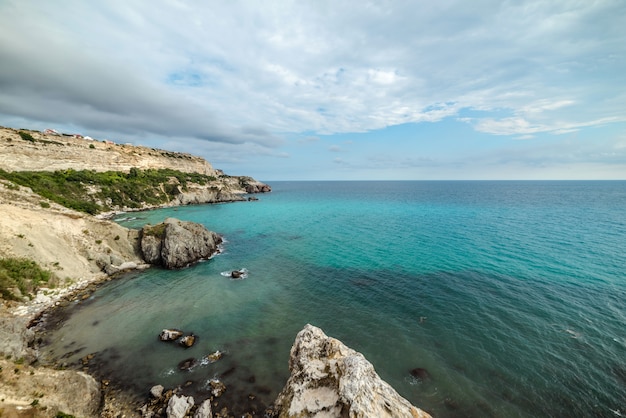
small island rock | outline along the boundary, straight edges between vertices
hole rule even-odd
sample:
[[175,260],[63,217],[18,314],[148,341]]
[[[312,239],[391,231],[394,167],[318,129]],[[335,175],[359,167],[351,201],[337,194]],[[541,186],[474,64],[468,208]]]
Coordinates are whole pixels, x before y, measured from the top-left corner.
[[179,220],[174,218],[168,218],[162,223],[154,226],[148,225],[144,226],[141,234],[140,247],[145,261],[150,264],[161,265],[169,269],[181,268],[203,259],[207,259],[218,251],[218,245],[222,242],[222,238],[216,233],[207,229],[201,224]]

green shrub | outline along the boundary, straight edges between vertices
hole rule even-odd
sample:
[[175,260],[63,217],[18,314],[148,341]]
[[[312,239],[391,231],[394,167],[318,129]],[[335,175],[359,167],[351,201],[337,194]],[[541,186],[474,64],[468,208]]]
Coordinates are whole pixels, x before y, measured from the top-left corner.
[[[185,173],[170,169],[145,169],[131,168],[128,173],[114,171],[102,172],[96,172],[92,170],[58,170],[54,172],[6,172],[0,168],[0,177],[20,185],[29,187],[36,193],[43,197],[69,208],[90,214],[95,214],[117,207],[139,208],[144,205],[157,205],[167,203],[180,194],[181,190],[185,191],[189,182],[203,185],[216,180],[214,177],[196,173]],[[94,193],[89,191],[88,187],[98,190]],[[111,202],[107,206],[97,202]]]
[[23,296],[31,296],[41,284],[46,284],[54,277],[52,273],[39,267],[34,261],[21,258],[0,258],[0,294],[4,299],[11,300],[18,300],[19,298],[10,289],[17,288]]
[[90,144],[89,147],[91,149],[95,149],[95,145],[94,144]]
[[144,235],[150,236],[154,236],[158,238],[163,238],[165,235],[165,231],[166,225],[163,223],[152,226],[146,226],[144,229]]
[[50,208],[51,205],[48,202],[44,201],[40,201],[40,206],[43,208]]
[[32,142],[36,142],[35,138],[33,138],[31,134],[27,132],[23,131],[19,131],[19,134],[22,139],[26,141]]

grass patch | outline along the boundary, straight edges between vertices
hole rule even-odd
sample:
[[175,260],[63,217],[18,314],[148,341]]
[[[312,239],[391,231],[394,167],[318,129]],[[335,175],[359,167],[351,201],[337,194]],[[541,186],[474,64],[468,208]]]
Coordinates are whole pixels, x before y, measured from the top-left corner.
[[144,235],[149,236],[154,236],[158,238],[163,238],[165,235],[166,224],[162,223],[154,226],[145,226],[143,230]]
[[3,299],[12,300],[20,300],[19,296],[14,289],[18,289],[22,296],[32,297],[40,285],[47,284],[56,277],[51,272],[43,269],[34,261],[22,258],[0,258],[0,295]]
[[204,185],[218,179],[214,177],[196,173],[185,173],[170,169],[145,169],[131,168],[129,173],[115,171],[101,172],[96,172],[92,170],[83,170],[79,171],[71,169],[48,172],[25,171],[17,172],[7,172],[0,169],[0,177],[20,185],[29,187],[36,193],[50,200],[69,208],[92,215],[117,208],[139,208],[145,205],[157,205],[169,202],[182,191],[186,191],[189,183]]

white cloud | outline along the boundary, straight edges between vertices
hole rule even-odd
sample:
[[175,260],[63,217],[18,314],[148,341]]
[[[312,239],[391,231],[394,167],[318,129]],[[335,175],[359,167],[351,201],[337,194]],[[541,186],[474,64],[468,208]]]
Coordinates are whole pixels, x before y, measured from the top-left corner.
[[87,132],[93,130],[128,136],[180,137],[229,144],[254,144],[254,148],[281,147],[287,134],[306,132],[309,138],[324,134],[370,131],[404,123],[436,122],[474,110],[481,114],[462,118],[480,132],[524,138],[544,132],[561,134],[588,127],[626,120],[626,60],[626,28],[622,22],[626,7],[622,0],[587,2],[566,0],[513,2],[444,0],[434,3],[360,1],[212,2],[208,3],[125,1],[89,2],[66,0],[60,2],[5,0],[0,6],[3,23],[0,30],[0,121],[20,119],[45,124],[70,124]]

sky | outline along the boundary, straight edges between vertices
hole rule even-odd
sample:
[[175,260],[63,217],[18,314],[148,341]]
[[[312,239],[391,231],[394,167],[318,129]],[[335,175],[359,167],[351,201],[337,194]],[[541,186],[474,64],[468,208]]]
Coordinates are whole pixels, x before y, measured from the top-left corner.
[[411,0],[188,1],[176,0],[0,0],[0,125],[14,128],[47,129],[198,155],[230,175],[249,175],[263,181],[301,180],[587,179],[626,179],[626,0],[443,0],[433,1]]

